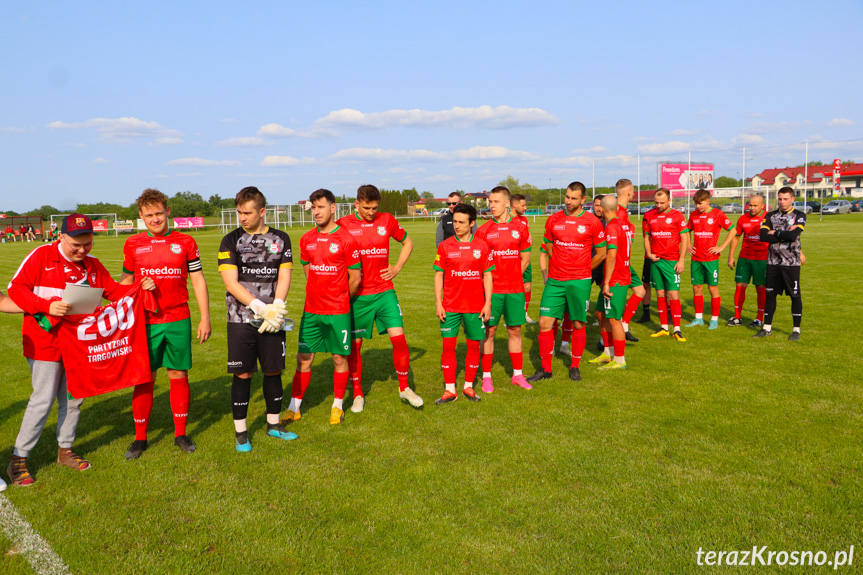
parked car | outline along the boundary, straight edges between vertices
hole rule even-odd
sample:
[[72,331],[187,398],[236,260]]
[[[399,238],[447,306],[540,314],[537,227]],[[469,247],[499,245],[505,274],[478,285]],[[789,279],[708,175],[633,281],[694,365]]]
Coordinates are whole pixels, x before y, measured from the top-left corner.
[[[630,204],[627,208],[627,213],[630,215],[638,215],[639,213],[639,205],[635,204]],[[647,210],[642,209],[642,212]]]
[[859,212],[863,211],[863,199],[859,199],[851,201],[851,211],[854,212]]
[[440,216],[444,214],[448,211],[448,208],[444,207],[445,208],[440,208],[432,212],[433,217],[434,216]]
[[811,207],[812,211],[815,212],[820,212],[822,207],[821,203],[814,201],[810,201],[806,202],[806,204]]
[[833,214],[850,213],[851,209],[851,202],[847,200],[832,200],[826,204],[823,208],[823,214]]
[[721,211],[727,214],[732,214],[743,213],[743,206],[738,203],[729,203],[722,206]]
[[565,209],[565,205],[554,205],[550,204],[545,206],[545,214],[552,214],[556,213]]
[[813,208],[807,204],[801,201],[795,201],[793,205],[794,209],[799,210],[806,214],[809,214],[813,212]]

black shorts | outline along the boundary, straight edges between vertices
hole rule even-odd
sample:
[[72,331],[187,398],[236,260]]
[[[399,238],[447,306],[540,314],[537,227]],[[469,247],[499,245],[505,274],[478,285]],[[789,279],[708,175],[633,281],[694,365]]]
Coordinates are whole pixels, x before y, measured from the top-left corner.
[[766,277],[765,286],[768,293],[775,293],[776,296],[786,294],[792,297],[799,297],[801,292],[800,281],[800,266],[788,266],[772,265],[768,264],[766,267]]
[[643,269],[641,279],[644,286],[649,290],[651,278],[651,268],[653,261],[647,258],[644,258]]
[[265,373],[280,372],[285,369],[286,341],[284,330],[274,333],[258,333],[258,329],[247,323],[227,323],[227,329],[228,351],[227,372],[232,374],[243,373],[251,373],[257,371],[258,360],[260,363],[261,371]]

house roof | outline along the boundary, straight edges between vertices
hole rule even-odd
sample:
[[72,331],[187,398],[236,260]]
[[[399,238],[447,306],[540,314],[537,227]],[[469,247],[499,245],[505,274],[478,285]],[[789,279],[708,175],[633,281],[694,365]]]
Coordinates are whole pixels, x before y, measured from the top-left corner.
[[[768,185],[774,184],[776,177],[780,174],[784,174],[790,180],[796,180],[799,174],[805,176],[805,167],[800,166],[796,167],[775,168],[764,170],[756,176],[763,179],[763,184]],[[826,174],[832,178],[832,166],[810,166],[807,183],[819,183],[823,178],[822,174]],[[863,174],[863,164],[857,162],[856,164],[842,165],[840,169],[840,177]]]

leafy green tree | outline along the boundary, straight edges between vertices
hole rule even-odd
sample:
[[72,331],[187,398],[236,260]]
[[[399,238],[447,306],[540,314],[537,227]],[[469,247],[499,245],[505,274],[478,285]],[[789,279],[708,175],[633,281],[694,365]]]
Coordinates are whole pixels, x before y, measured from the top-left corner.
[[732,178],[725,176],[720,176],[715,179],[714,184],[714,188],[731,188],[740,186],[740,180]]

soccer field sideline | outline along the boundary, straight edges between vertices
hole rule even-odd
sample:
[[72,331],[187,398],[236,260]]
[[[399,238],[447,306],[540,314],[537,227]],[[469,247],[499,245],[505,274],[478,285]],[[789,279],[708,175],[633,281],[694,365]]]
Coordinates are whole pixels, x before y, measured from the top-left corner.
[[[804,360],[816,360],[822,354],[828,354],[837,361],[825,365],[817,364],[824,368],[813,374],[815,386],[808,393],[820,394],[819,389],[837,390],[844,387],[842,382],[860,378],[860,367],[854,362],[857,342],[842,335],[853,333],[854,319],[860,316],[860,304],[855,300],[848,301],[848,292],[853,292],[860,288],[861,263],[839,255],[832,249],[834,238],[842,235],[853,246],[862,238],[858,218],[851,216],[810,223],[804,236],[804,249],[809,259],[804,269],[804,340],[795,354],[782,363],[770,355],[779,351],[786,354],[796,349],[784,342],[781,333],[791,331],[787,299],[781,299],[775,323],[782,339],[757,346],[755,341],[733,341],[734,353],[719,353],[713,365],[721,369],[730,369],[724,362],[731,361],[743,351],[762,365],[752,371],[760,377],[784,377],[809,371]],[[436,322],[430,309],[428,297],[433,255],[433,227],[429,225],[409,224],[405,225],[417,244],[417,250],[400,278],[396,279],[396,288],[405,311],[408,341],[415,352],[412,356],[413,381],[428,403],[442,388],[439,365],[440,343]],[[223,370],[224,352],[224,308],[223,289],[215,269],[215,244],[222,235],[214,233],[198,234],[210,292],[215,337],[205,350],[195,346],[195,352],[203,354],[201,362],[196,354],[196,366],[190,374],[193,385],[193,400],[190,426],[192,434],[202,434],[202,446],[210,451],[210,455],[228,445],[226,432],[230,424],[229,399],[203,391],[207,401],[201,399],[203,381],[216,381]],[[365,374],[372,389],[369,412],[360,416],[349,416],[343,427],[354,425],[357,430],[372,431],[387,423],[396,423],[395,429],[409,429],[402,427],[418,425],[425,430],[432,422],[423,423],[429,417],[456,424],[460,421],[471,427],[477,423],[476,415],[468,414],[465,405],[440,408],[428,405],[424,411],[431,412],[418,414],[393,398],[394,376],[390,375],[392,367],[386,352],[388,347],[386,339],[376,336],[366,350],[369,355]],[[34,469],[38,484],[27,493],[12,489],[6,495],[19,506],[22,516],[36,516],[30,522],[53,544],[58,541],[57,549],[61,556],[68,561],[73,572],[92,572],[102,562],[97,558],[93,560],[81,555],[80,545],[70,545],[68,537],[57,533],[57,529],[46,522],[45,510],[40,511],[40,499],[35,493],[47,494],[59,490],[66,493],[77,485],[93,485],[88,477],[63,475],[61,470],[54,470],[46,453],[50,452],[52,419],[48,424],[49,433],[44,435],[34,457],[43,461]],[[86,402],[83,412],[80,438],[87,444],[94,443],[97,466],[90,475],[115,475],[124,464],[113,460],[122,457],[122,451],[132,432],[131,416],[128,412],[128,394],[121,392],[110,397]],[[669,360],[674,361],[675,356],[692,357],[693,350],[705,341],[728,342],[733,338],[743,338],[750,334],[743,328],[723,328],[716,335],[691,329],[692,336],[684,349],[679,344],[648,341],[645,330],[641,329],[636,333],[643,340],[632,348],[630,371],[621,378],[605,378],[605,382],[631,383],[644,374],[660,373]],[[334,448],[345,457],[345,461],[351,461],[350,455],[336,438],[354,436],[353,431],[328,430],[323,421],[327,398],[332,393],[329,358],[317,358],[312,385],[316,391],[310,402],[308,416],[304,413],[303,426],[298,431],[308,444],[297,450],[309,457],[309,443],[315,443],[320,448]],[[0,325],[13,330],[15,337],[4,338],[0,352],[12,362],[9,375],[12,379],[12,394],[5,394],[0,409],[4,453],[10,452],[27,393],[26,365],[21,365],[20,338],[15,327],[21,318],[0,317]],[[523,401],[526,408],[538,402],[551,407],[572,393],[569,382],[563,382],[564,371],[559,357],[555,362],[555,383],[534,391],[535,396],[526,397],[505,389],[495,393],[506,400]],[[179,466],[197,467],[204,464],[208,469],[212,460],[202,453],[198,463],[185,459],[181,460],[166,446],[161,448],[157,445],[153,453],[147,452],[145,466],[158,468],[183,469]],[[108,256],[119,252],[123,239],[99,238],[93,253],[97,256],[105,255],[104,260],[112,273],[119,265],[119,261]],[[593,401],[601,400],[603,394],[612,396],[624,392],[625,387],[616,392],[595,373],[587,373],[583,389],[591,394],[601,392]],[[5,282],[26,253],[25,249],[5,250],[0,251],[0,274]],[[302,271],[296,266],[287,309],[295,319],[300,314],[302,295]],[[306,542],[306,555],[294,557],[295,565],[318,565],[316,570],[327,569],[328,561]],[[850,393],[842,413],[852,421],[860,419],[860,388],[844,390]],[[725,267],[720,270],[722,294],[725,304],[722,318],[726,320],[733,288],[732,272]],[[526,372],[531,368],[528,364],[539,365],[535,353],[535,332],[528,328],[525,338]],[[217,435],[211,438],[211,433],[195,425],[196,401],[201,401],[200,407],[213,408],[213,412],[197,414],[219,429]],[[166,413],[159,414],[159,397],[166,402],[163,375],[157,391],[157,407],[154,411],[154,425],[160,432],[167,427]],[[849,287],[837,294],[832,279],[818,272],[841,266],[844,273],[836,274],[846,279]],[[688,285],[688,268],[685,272],[681,293],[685,303],[684,316],[691,315],[691,290]],[[363,441],[388,451],[401,452],[392,442],[369,436],[361,436]],[[538,266],[534,265],[535,290],[531,306],[532,315],[537,315],[540,284]],[[503,416],[497,397],[490,397],[485,418]],[[572,549],[561,549],[561,566],[583,565],[571,556]],[[497,518],[501,512],[492,506],[481,506],[476,512]],[[170,572],[171,560],[149,564],[158,572]],[[534,442],[545,435],[538,428],[523,436],[526,441]],[[15,558],[4,553],[0,558],[0,569],[7,562],[16,568],[20,567]],[[261,406],[259,383],[253,386],[253,402],[257,411]],[[846,470],[853,475],[845,480],[859,485],[859,466]],[[642,251],[639,242],[635,242],[633,259],[638,270]],[[146,551],[150,546],[145,544],[145,549],[140,556],[153,561],[158,557],[158,550]],[[505,358],[505,341],[499,337],[496,348],[497,356]],[[92,497],[112,501],[110,490],[102,489]],[[243,467],[230,459],[236,455],[223,455],[223,463],[231,462],[231,467],[240,471]],[[503,383],[503,368],[498,362],[494,370],[495,379]],[[595,329],[590,327],[591,336],[588,340],[588,359],[595,339]],[[507,564],[486,559],[480,565],[501,567]],[[531,224],[535,242],[541,233],[541,225]],[[298,242],[299,230],[288,230],[295,247]],[[750,291],[746,308],[751,311],[754,304],[754,291]],[[103,417],[109,424],[107,428],[93,420],[87,421],[91,417]],[[459,450],[455,463],[458,468],[464,464],[463,453]],[[453,431],[446,431],[433,424],[436,434],[452,435]],[[548,446],[541,449],[550,458],[559,458],[561,453],[547,452]],[[119,476],[128,478],[133,468],[129,464]],[[494,450],[500,463],[509,457],[504,453]],[[529,415],[542,419],[546,425],[553,423],[530,410]],[[398,457],[384,457],[398,467],[401,461]],[[437,524],[439,515],[432,513],[429,517],[429,523]],[[288,386],[292,369],[290,360],[285,381]],[[108,548],[114,547],[102,536],[96,536]],[[705,385],[710,385],[713,374],[705,374]],[[670,422],[675,420],[673,405],[669,407]],[[310,469],[320,469],[319,462],[309,462]],[[428,565],[415,565],[418,571],[428,571]],[[126,402],[126,409],[121,412],[112,410]],[[415,441],[430,441],[410,433]],[[63,523],[73,527],[77,522],[66,519]],[[129,527],[118,527],[121,533],[129,533]],[[190,521],[206,517],[217,508],[211,508],[208,513]],[[118,262],[115,267],[106,263],[112,259]],[[360,490],[364,492],[370,487],[361,483]],[[459,356],[463,361],[463,345],[460,345]],[[726,414],[732,421],[735,417],[733,412]],[[454,564],[455,570],[466,569],[463,563],[460,568]],[[846,534],[855,530],[847,525]],[[831,399],[826,405],[837,407]],[[497,422],[486,422],[482,426],[493,425]],[[254,410],[250,415],[253,421],[256,416]],[[481,403],[479,409],[486,408],[486,403]],[[313,499],[305,503],[314,506]],[[576,390],[575,397],[584,393]],[[536,248],[532,260],[536,262]],[[193,321],[197,315],[193,308]],[[391,418],[387,422],[378,418]],[[671,381],[664,377],[667,386]],[[49,535],[42,529],[47,526]],[[7,551],[0,545],[0,552]],[[104,408],[109,406],[113,406],[106,412]],[[292,353],[290,342],[288,354]],[[394,556],[387,555],[391,562]],[[688,558],[677,558],[684,562]],[[372,468],[380,467],[369,463]],[[719,261],[724,262],[725,254]],[[158,444],[158,436],[153,442]]]

